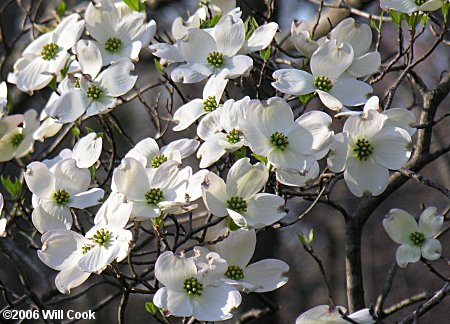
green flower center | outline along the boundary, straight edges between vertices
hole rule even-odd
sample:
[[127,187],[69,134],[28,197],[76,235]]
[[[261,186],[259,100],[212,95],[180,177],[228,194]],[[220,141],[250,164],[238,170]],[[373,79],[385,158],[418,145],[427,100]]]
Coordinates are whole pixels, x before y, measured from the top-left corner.
[[14,136],[11,141],[12,146],[16,147],[17,148],[21,143],[24,139],[24,135],[21,133],[19,133],[15,135]]
[[278,132],[274,132],[270,137],[270,141],[273,147],[277,148],[281,150],[285,150],[289,144],[288,137],[282,133]]
[[44,60],[49,61],[55,58],[57,55],[59,48],[60,47],[56,44],[52,42],[45,45],[43,47],[41,51],[41,56]]
[[105,50],[112,53],[116,53],[116,52],[120,51],[123,46],[123,43],[121,39],[114,37],[110,38],[105,42]]
[[409,235],[409,238],[413,244],[417,246],[421,246],[426,239],[425,238],[424,234],[421,232],[414,232]]
[[209,53],[206,60],[207,60],[207,63],[217,68],[221,67],[224,63],[224,55],[220,52],[215,51],[210,53]]
[[417,6],[420,6],[427,2],[427,0],[416,0],[414,1]]
[[233,196],[228,200],[227,201],[228,208],[234,211],[239,212],[246,212],[247,210],[247,204],[245,200],[241,197],[237,196]]
[[100,246],[106,246],[108,243],[111,237],[111,233],[109,230],[105,229],[101,229],[97,231],[92,238],[92,241]]
[[331,90],[333,86],[331,80],[324,76],[319,76],[315,78],[314,85],[320,90],[327,92]]
[[92,249],[93,246],[88,245],[84,245],[83,247],[82,245],[82,254],[86,254],[90,249]]
[[203,288],[203,284],[193,277],[189,278],[184,281],[184,290],[188,295],[195,296],[201,296],[202,294]]
[[145,198],[148,204],[154,206],[156,205],[163,200],[164,196],[163,193],[160,188],[152,188],[145,194]]
[[243,269],[238,266],[229,266],[225,274],[226,277],[235,280],[240,280],[244,279],[244,273]]
[[70,198],[70,194],[66,191],[63,189],[59,189],[54,192],[53,197],[54,200],[57,205],[61,205],[66,204],[69,202]]
[[217,109],[218,105],[215,96],[209,96],[205,101],[204,99],[203,105],[203,109],[207,112],[211,112]]
[[74,87],[79,89],[80,87],[81,89],[80,82],[77,78],[74,83]]
[[354,154],[355,158],[356,158],[361,161],[365,161],[369,158],[372,153],[374,148],[373,147],[368,140],[364,138],[361,138],[356,141],[356,145],[353,149]]
[[162,164],[168,160],[168,159],[165,155],[161,154],[156,156],[152,159],[151,164],[152,168],[157,168]]
[[232,144],[234,144],[240,141],[241,139],[242,133],[240,130],[236,129],[232,129],[231,131],[227,133],[226,137],[228,142]]
[[88,97],[94,100],[100,100],[103,95],[103,91],[99,86],[92,84],[90,84],[87,90],[87,97]]

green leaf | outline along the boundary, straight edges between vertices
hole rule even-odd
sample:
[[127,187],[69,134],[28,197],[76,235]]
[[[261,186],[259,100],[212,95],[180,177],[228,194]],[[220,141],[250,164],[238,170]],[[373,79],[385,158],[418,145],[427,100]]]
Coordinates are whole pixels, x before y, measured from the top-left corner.
[[246,148],[245,147],[241,147],[240,149],[234,152],[233,153],[234,156],[238,159],[239,159],[243,158],[247,156]]
[[212,19],[208,20],[201,20],[200,25],[200,27],[201,29],[212,28],[216,26],[222,16],[223,15],[219,14],[215,16]]
[[74,126],[72,129],[72,133],[74,137],[79,137],[80,135],[80,129],[78,127]]
[[370,26],[375,29],[378,29],[376,24],[374,20],[371,19],[370,22]]
[[259,52],[262,59],[266,62],[269,60],[271,54],[271,50],[270,47],[269,47],[264,50],[260,50],[260,52]]
[[259,26],[256,20],[253,16],[249,16],[244,23],[245,29],[245,40],[248,40],[253,33]]
[[443,6],[442,7],[442,13],[444,18],[444,22],[447,23],[448,21],[450,9],[450,2],[445,2]]
[[261,156],[255,153],[252,153],[251,156],[252,156],[257,160],[265,164],[267,164],[268,160],[267,157]]
[[313,229],[311,229],[307,237],[305,234],[301,233],[298,234],[298,239],[302,244],[307,246],[311,246],[314,238],[314,234]]
[[303,105],[307,105],[314,97],[315,96],[315,92],[312,93],[304,95],[300,95],[299,98],[299,99],[302,103]]
[[95,165],[91,165],[93,166],[89,167],[89,171],[92,179],[96,178],[95,177],[96,172]]
[[429,19],[429,18],[428,14],[424,14],[421,18],[421,22],[424,27],[425,27]]
[[402,13],[397,12],[393,10],[389,10],[391,11],[389,12],[393,22],[399,26],[400,26],[402,21],[404,17],[404,14]]
[[66,10],[66,2],[63,0],[59,2],[55,9],[57,14],[60,18],[63,16]]
[[147,312],[153,315],[155,315],[158,309],[156,305],[152,302],[146,302],[145,304],[145,308]]
[[155,67],[157,70],[158,71],[162,74],[166,73],[165,72],[165,69],[164,68],[159,61],[160,60],[154,59]]
[[9,175],[6,179],[2,175],[1,177],[1,181],[3,185],[3,186],[9,194],[13,197],[19,197],[22,191],[22,184],[16,177],[14,181],[12,181]]
[[235,231],[241,228],[236,224],[232,218],[228,216],[227,219],[227,225],[229,230],[231,231]]
[[141,12],[145,11],[145,4],[143,3],[139,0],[123,0],[125,4],[126,4],[132,9],[136,11]]

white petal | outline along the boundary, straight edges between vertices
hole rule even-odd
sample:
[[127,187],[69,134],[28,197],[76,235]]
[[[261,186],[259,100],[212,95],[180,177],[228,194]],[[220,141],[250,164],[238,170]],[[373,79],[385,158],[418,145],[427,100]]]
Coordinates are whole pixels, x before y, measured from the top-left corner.
[[44,163],[40,162],[33,162],[27,166],[27,170],[24,175],[27,185],[31,192],[35,194],[41,198],[45,198],[49,197],[55,189],[56,180],[54,175],[50,171]]
[[439,233],[440,229],[441,229],[444,221],[444,217],[438,214],[436,207],[427,207],[422,213],[419,220],[419,227],[420,231],[424,234],[426,238],[430,238],[434,236]]
[[377,71],[381,64],[381,57],[379,52],[370,52],[355,59],[351,65],[346,71],[353,76],[357,77],[361,77],[372,74]]
[[33,55],[28,57],[31,57],[40,56],[43,48],[46,44],[53,42],[53,39],[54,33],[50,32],[41,35],[28,45],[23,52],[23,56],[28,56],[27,54],[31,54]]
[[317,152],[322,151],[326,149],[332,144],[333,138],[334,133],[332,129],[332,120],[330,116],[322,112],[318,111],[311,111],[300,116],[296,121],[296,122],[311,133],[313,137],[312,149]]
[[181,62],[185,61],[184,57],[180,50],[179,50],[178,46],[164,43],[156,43],[158,44],[151,45],[149,46],[150,50],[154,56],[161,58],[162,58],[171,62]]
[[407,162],[411,155],[412,145],[410,136],[404,129],[389,127],[385,127],[372,138],[371,143],[373,146],[373,157],[376,162],[391,170],[396,170],[402,167]]
[[144,168],[141,163],[136,160],[132,158],[124,158],[122,161],[120,166],[114,171],[113,178],[116,185],[118,191],[125,194],[129,199],[136,200],[144,200],[145,194],[150,188],[149,180],[147,176]]
[[436,260],[440,258],[442,251],[442,246],[439,240],[435,239],[428,239],[422,244],[421,249],[422,255],[425,259],[430,260]]
[[419,11],[434,11],[442,7],[444,3],[443,1],[439,0],[431,0],[426,2],[420,6],[418,8]]
[[392,9],[393,9],[400,12],[407,13],[411,13],[418,10],[418,6],[416,5],[414,1],[408,0],[380,0],[380,5],[383,10]]
[[396,255],[396,259],[399,266],[399,267],[404,268],[406,267],[408,263],[414,263],[419,261],[421,256],[421,251],[420,247],[406,244],[402,244],[397,250]]
[[207,114],[200,122],[197,128],[197,133],[200,138],[204,140],[206,140],[210,138],[216,134],[217,133],[221,132],[223,128],[220,124],[220,117],[222,109],[219,107],[214,111],[210,113]]
[[200,82],[205,79],[212,74],[211,68],[209,69],[204,65],[198,66],[201,64],[197,64],[188,64],[180,66],[174,69],[171,73],[171,79],[176,82],[182,82],[187,84]]
[[26,92],[30,92],[44,88],[54,77],[50,74],[50,61],[45,61],[40,56],[35,58],[19,73],[17,81],[17,87],[22,91]]
[[385,111],[384,110],[384,114],[388,116],[388,119],[385,124],[386,127],[399,127],[404,129],[408,132],[410,136],[414,135],[417,129],[410,126],[416,123],[416,118],[414,114],[410,111],[406,109],[402,108],[392,108]]
[[120,250],[120,242],[116,241],[107,245],[107,247],[97,245],[92,248],[79,259],[78,265],[79,269],[86,272],[95,272],[100,271],[115,259]]
[[244,274],[244,278],[243,280],[253,284],[255,288],[255,292],[261,293],[264,292],[272,291],[281,287],[287,283],[288,279],[285,275],[289,270],[289,266],[284,262],[280,260],[274,259],[266,259],[261,261],[251,264],[245,269]]
[[193,259],[184,257],[184,255],[175,254],[170,251],[166,251],[159,256],[156,262],[155,267],[155,278],[165,286],[172,290],[183,291],[184,282],[186,278],[197,277],[197,268]]
[[3,117],[0,118],[0,138],[4,136],[6,134],[10,132],[14,129],[20,124],[24,122],[24,115],[22,114],[18,114],[16,115],[11,115]]
[[187,63],[206,63],[206,59],[209,53],[217,50],[216,42],[212,36],[207,32],[201,29],[190,29],[187,36],[183,39],[180,44],[180,48],[182,52]]
[[269,23],[261,26],[256,29],[249,38],[247,44],[247,53],[252,53],[264,49],[268,47],[272,41],[278,29],[278,24],[274,22]]
[[210,166],[219,160],[222,156],[226,154],[226,150],[219,144],[219,138],[226,134],[221,133],[217,133],[207,139],[200,147],[197,153],[197,158],[201,159],[199,167],[202,168],[206,168]]
[[70,207],[75,208],[83,209],[94,206],[100,203],[100,200],[104,197],[104,193],[103,189],[97,188],[96,188],[91,189],[91,190],[74,195],[76,196],[71,197],[69,204]]
[[84,114],[89,105],[89,101],[87,97],[84,92],[78,89],[74,89],[61,95],[61,97],[54,102],[54,103],[47,107],[45,109],[46,114],[62,123],[69,123],[73,122],[77,119]]
[[95,164],[95,163],[99,158],[101,154],[102,150],[102,137],[97,137],[97,133],[90,133],[79,140],[75,145],[73,149],[73,157],[76,161],[77,167],[82,168],[88,168]]
[[228,83],[228,79],[227,77],[229,73],[228,69],[224,69],[217,75],[212,75],[208,80],[204,88],[203,93],[203,100],[205,100],[209,98],[207,97],[213,96],[216,100],[217,103],[219,103],[222,97],[224,91]]
[[223,283],[220,287],[210,287],[204,288],[202,295],[198,298],[191,299],[195,318],[200,321],[217,321],[229,319],[234,315],[230,313],[241,304],[241,295],[235,288]]
[[337,40],[337,44],[341,44],[345,42],[350,44],[353,49],[355,58],[359,58],[367,52],[372,42],[372,32],[370,27],[366,24],[357,22],[352,18],[347,18],[342,21],[332,30],[330,34],[331,38]]
[[223,66],[224,69],[228,69],[229,71],[227,75],[228,78],[233,79],[245,74],[251,70],[253,66],[253,61],[251,57],[244,55],[236,55],[231,58],[227,58]]
[[231,57],[235,55],[243,45],[245,38],[245,29],[243,21],[240,18],[236,23],[231,15],[224,15],[220,20],[213,30],[212,34],[216,42],[217,46],[217,50],[226,56]]
[[112,192],[108,198],[98,211],[95,217],[94,221],[95,225],[104,227],[109,226],[120,229],[124,228],[128,221],[130,216],[131,212],[132,205],[129,203],[125,203],[126,199],[125,195],[116,192]]
[[349,315],[348,317],[357,322],[361,324],[372,324],[374,321],[372,316],[370,312],[372,311],[367,308],[360,310]]
[[340,100],[336,98],[331,94],[327,92],[319,90],[315,90],[318,95],[322,103],[328,108],[334,111],[339,111],[344,108],[343,104]]
[[273,75],[275,82],[272,82],[272,86],[276,89],[284,93],[292,95],[303,95],[311,93],[315,91],[314,81],[314,77],[310,74],[306,72],[301,70],[291,69],[282,69],[274,72]]
[[99,49],[95,43],[91,41],[87,40],[79,40],[76,47],[76,52],[83,74],[90,74],[91,78],[95,78],[98,74],[102,67],[103,63],[101,53]]
[[278,181],[286,185],[290,186],[303,187],[312,180],[316,179],[320,173],[319,164],[315,161],[311,161],[313,162],[309,164],[305,163],[305,167],[301,170],[290,170],[276,169],[276,177]]
[[80,16],[77,14],[71,14],[62,20],[61,22],[54,31],[54,41],[60,46],[64,48],[64,50],[69,50],[78,40],[83,32],[85,25],[84,20],[80,20]]
[[256,195],[252,198],[247,201],[247,210],[244,215],[248,227],[256,229],[271,225],[286,216],[286,213],[284,209],[284,205],[285,203],[283,198],[272,194],[261,193]]
[[69,294],[72,288],[77,287],[83,283],[89,278],[90,274],[82,271],[77,268],[79,267],[73,266],[73,267],[65,269],[58,274],[55,279],[55,284],[57,288],[61,293],[65,294]]
[[141,221],[145,221],[150,219],[153,218],[159,217],[161,214],[161,210],[158,206],[154,206],[150,205],[145,201],[133,201],[132,204],[132,214],[134,219]]
[[198,119],[198,118],[203,115],[207,113],[203,108],[203,99],[195,99],[182,106],[176,110],[173,116],[173,120],[177,125],[172,129],[175,131],[179,131],[183,130],[187,128]]
[[168,145],[161,148],[161,151],[163,154],[175,151],[179,151],[181,159],[188,157],[194,153],[197,149],[200,143],[196,140],[192,139],[182,138],[183,139],[176,140],[169,143]]
[[142,140],[135,145],[135,147],[130,150],[124,157],[130,157],[135,159],[142,163],[143,167],[150,167],[151,165],[152,159],[161,154],[158,145],[154,139],[149,137]]
[[356,106],[360,105],[365,104],[370,97],[374,89],[368,84],[364,82],[358,80],[342,78],[337,80],[333,85],[333,87],[330,91],[329,94],[335,97],[345,105],[350,106]]
[[59,123],[58,124],[54,118],[48,117],[41,124],[38,129],[35,130],[33,134],[33,139],[36,140],[40,141],[44,141],[45,138],[48,138],[53,136],[57,134],[61,129],[63,125],[63,124]]
[[100,6],[96,6],[91,3],[89,3],[85,13],[86,28],[89,33],[94,38],[99,41],[104,43],[108,38],[115,36],[115,32],[119,21],[119,12],[113,4],[106,1],[102,1]]
[[209,171],[207,170],[201,170],[193,174],[189,179],[189,183],[187,189],[186,187],[186,192],[189,196],[191,201],[194,201],[202,197],[202,187],[201,185]]
[[223,217],[227,215],[226,204],[228,197],[226,193],[226,186],[224,180],[215,174],[211,172],[205,176],[205,180],[202,184],[203,194],[203,199],[208,210],[214,215],[219,217]]
[[17,150],[17,147],[12,144],[12,142],[14,138],[17,134],[22,134],[23,132],[22,128],[16,128],[11,131],[7,134],[0,138],[0,162],[5,162],[10,160],[14,158]]
[[296,35],[292,34],[291,36],[292,42],[295,48],[302,54],[308,58],[312,56],[314,52],[318,49],[319,45],[315,40],[311,39],[309,32],[301,32]]
[[56,164],[53,169],[55,176],[56,181],[55,188],[58,189],[63,189],[67,191],[70,195],[74,195],[87,190],[91,182],[91,178],[89,170],[85,169],[81,169],[76,166],[76,161],[73,159],[64,159]]
[[348,118],[344,125],[343,131],[348,134],[353,138],[358,138],[356,137],[362,136],[368,139],[372,138],[373,136],[381,130],[387,120],[387,116],[378,112],[374,110],[369,110],[366,116],[362,115],[356,116],[352,116]]
[[32,220],[33,224],[40,233],[42,233],[53,230],[70,229],[72,225],[72,216],[69,209],[66,207],[61,205],[59,206],[50,201],[44,201],[33,210],[32,216]]
[[301,170],[304,166],[305,160],[309,161],[314,160],[313,156],[304,155],[300,154],[289,147],[284,150],[276,149],[272,150],[267,157],[269,161],[273,165],[278,168],[285,168],[290,169]]
[[337,45],[336,40],[329,40],[321,46],[319,48],[312,56],[310,65],[313,77],[324,76],[333,81],[339,78],[339,77],[351,64],[354,57],[354,53],[352,47],[348,43],[338,44]]
[[262,189],[268,180],[269,174],[264,164],[258,163],[252,165],[249,158],[243,158],[237,161],[230,169],[227,176],[226,186],[227,192],[229,196],[238,196],[244,199],[244,200],[251,197]]
[[227,238],[220,242],[215,245],[215,249],[220,255],[222,257],[227,260],[228,264],[245,268],[248,264],[253,256],[255,250],[256,244],[256,234],[254,230],[237,229],[238,230],[230,232]]
[[334,136],[334,140],[331,146],[329,154],[327,161],[328,166],[332,172],[341,172],[345,169],[347,158],[348,145],[348,141],[346,133],[339,133]]
[[108,112],[110,109],[115,107],[117,103],[117,99],[112,97],[108,95],[104,95],[100,100],[92,100],[88,107],[86,111],[86,116],[92,116]]
[[126,59],[122,59],[113,63],[111,66],[99,75],[98,80],[100,82],[101,86],[105,88],[108,96],[116,97],[120,96],[126,93],[132,89],[136,82],[137,76],[130,75],[130,72],[134,70],[134,64],[130,61]]
[[189,317],[193,315],[193,310],[191,302],[189,297],[186,293],[169,289],[163,287],[158,290],[154,296],[153,301],[157,307],[162,309],[165,313],[167,311],[169,315],[180,317]]
[[392,240],[399,244],[404,244],[411,243],[409,235],[419,230],[417,223],[413,216],[403,210],[399,209],[391,209],[383,221],[383,226],[386,231]]
[[145,14],[138,12],[134,12],[122,18],[117,26],[117,33],[120,39],[125,42],[130,42],[138,38],[142,34],[143,30],[143,26],[145,18]]
[[346,310],[343,306],[337,306],[321,305],[313,308],[305,312],[299,316],[296,320],[295,324],[316,324],[320,323],[335,324],[344,324],[348,321],[342,320],[342,316],[339,311],[345,314]]
[[388,169],[380,165],[370,158],[366,161],[360,161],[352,157],[347,159],[346,171],[344,173],[344,177],[348,187],[353,194],[358,197],[361,197],[365,194],[371,194],[372,196],[376,196],[382,193],[387,186],[388,182],[389,173]]

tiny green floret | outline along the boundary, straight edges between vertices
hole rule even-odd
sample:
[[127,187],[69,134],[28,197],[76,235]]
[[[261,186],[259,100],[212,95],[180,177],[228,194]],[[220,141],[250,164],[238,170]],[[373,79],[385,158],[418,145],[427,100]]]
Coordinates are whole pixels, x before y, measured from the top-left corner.
[[373,152],[374,148],[373,147],[368,140],[364,138],[361,138],[356,141],[355,145],[356,145],[353,149],[354,154],[355,158],[356,158],[361,161],[367,161]]
[[207,112],[211,112],[217,109],[218,105],[215,96],[208,96],[208,98],[207,99],[203,101],[203,109]]
[[212,51],[214,52],[209,53],[206,60],[207,60],[207,63],[214,67],[218,68],[222,66],[224,63],[224,55],[220,52],[216,51]]
[[185,279],[184,284],[184,290],[188,295],[193,296],[201,296],[203,291],[203,284],[193,277]]
[[146,203],[152,206],[156,206],[157,204],[163,200],[164,196],[162,190],[159,188],[151,188],[145,195]]
[[234,266],[232,265],[231,267],[230,265],[225,273],[225,275],[226,277],[234,280],[240,280],[244,279],[244,272],[242,268],[238,266]]
[[83,246],[82,247],[82,253],[83,255],[87,253],[88,251],[92,249],[93,246],[89,245],[85,245]]
[[68,203],[70,199],[70,194],[66,191],[63,189],[59,189],[55,191],[53,195],[54,202],[58,205],[63,205]]
[[121,39],[114,37],[110,38],[105,42],[105,50],[112,53],[115,53],[121,50],[123,46],[123,43]]
[[232,144],[234,144],[240,141],[242,136],[242,132],[240,130],[236,129],[233,129],[227,133],[226,137],[228,142]]
[[428,1],[426,0],[416,0],[414,1],[417,6],[420,6],[426,3]]
[[15,135],[14,136],[11,141],[11,145],[16,148],[21,144],[24,139],[24,135],[21,133],[19,133]]
[[49,61],[55,58],[57,55],[59,48],[59,46],[55,43],[52,42],[45,45],[43,47],[41,51],[41,56],[44,60]]
[[331,90],[333,86],[331,80],[324,76],[319,76],[315,78],[314,85],[320,90],[327,92]]
[[101,230],[97,230],[97,231],[92,238],[92,241],[100,246],[106,246],[109,242],[111,238],[111,233],[109,230],[105,229],[99,229]]
[[414,232],[410,234],[409,237],[412,243],[417,246],[421,246],[424,242],[426,239],[423,233],[421,232]]
[[270,137],[270,141],[273,147],[281,150],[285,150],[289,144],[288,138],[285,134],[278,132],[274,132]]
[[165,155],[161,154],[156,156],[151,160],[151,164],[152,168],[157,168],[162,164],[168,160],[168,159]]
[[102,98],[103,94],[103,90],[98,86],[94,84],[90,84],[87,90],[87,97],[88,97],[94,100],[99,100]]
[[228,208],[232,210],[240,213],[241,212],[246,212],[247,210],[247,203],[242,197],[236,196],[232,196],[228,201],[227,199],[227,204]]

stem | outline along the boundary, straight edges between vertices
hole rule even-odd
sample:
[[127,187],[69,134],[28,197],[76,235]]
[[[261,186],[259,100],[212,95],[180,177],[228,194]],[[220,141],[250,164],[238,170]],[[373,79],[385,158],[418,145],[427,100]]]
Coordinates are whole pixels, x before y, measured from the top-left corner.
[[361,261],[361,243],[362,227],[355,218],[350,217],[347,221],[346,226],[346,243],[345,247],[346,257],[346,272],[347,296],[349,312],[352,313],[365,307],[363,280]]

